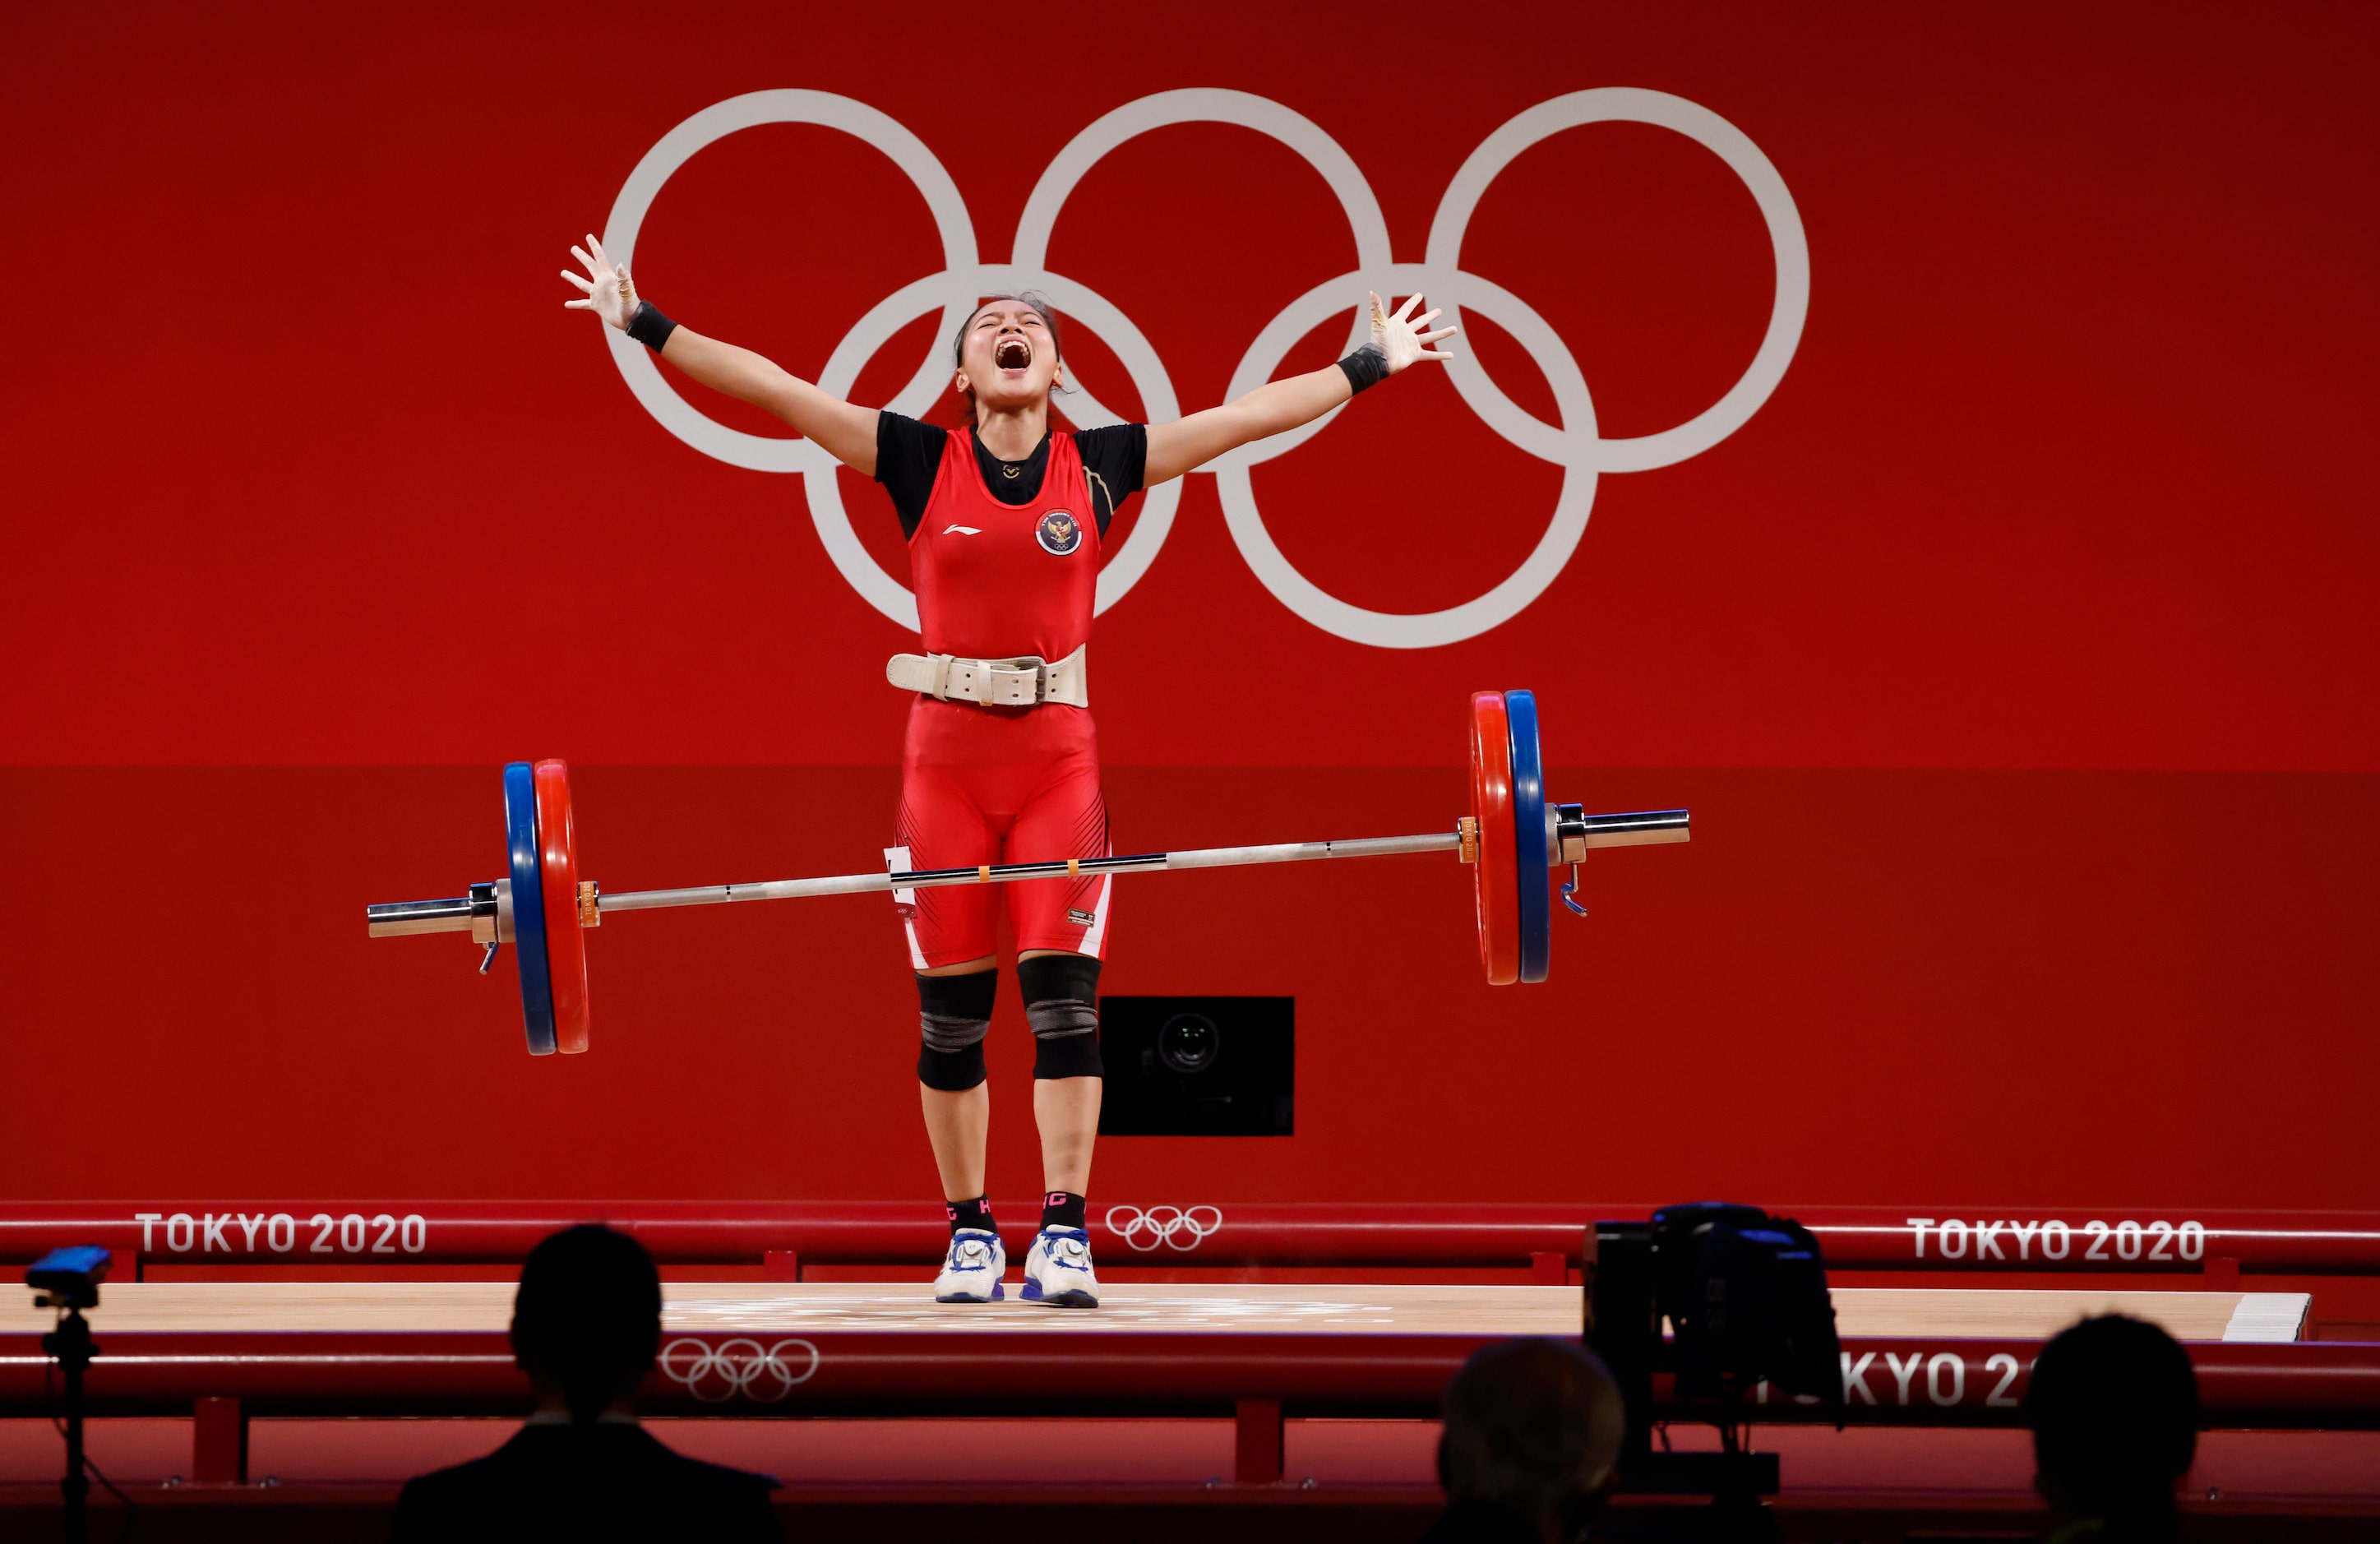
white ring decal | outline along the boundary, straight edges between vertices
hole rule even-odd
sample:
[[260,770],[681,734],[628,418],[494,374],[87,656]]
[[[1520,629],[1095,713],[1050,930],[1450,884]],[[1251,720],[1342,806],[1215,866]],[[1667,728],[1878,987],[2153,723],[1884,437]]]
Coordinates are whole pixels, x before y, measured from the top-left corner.
[[1511,402],[1466,350],[1447,367],[1463,396],[1504,439],[1547,461],[1603,471],[1637,471],[1675,464],[1718,444],[1747,420],[1777,386],[1796,350],[1807,311],[1810,277],[1806,239],[1797,209],[1777,169],[1751,140],[1714,112],[1680,97],[1642,89],[1607,88],[1566,94],[1523,112],[1491,133],[1457,171],[1439,204],[1427,241],[1426,271],[1448,277],[1459,272],[1461,246],[1477,202],[1496,176],[1521,152],[1561,129],[1599,122],[1636,122],[1670,129],[1703,145],[1730,167],[1753,195],[1769,234],[1775,270],[1773,310],[1763,341],[1742,377],[1714,406],[1686,424],[1654,435],[1610,441],[1596,439],[1591,425],[1557,430],[1532,418]]
[[[784,1339],[764,1348],[757,1339],[735,1337],[713,1346],[699,1338],[686,1337],[673,1341],[662,1349],[658,1362],[662,1371],[703,1403],[723,1403],[740,1394],[759,1403],[779,1403],[817,1372],[820,1359],[816,1344],[805,1339]],[[787,1365],[787,1351],[795,1350],[805,1358],[798,1373]]]
[[1110,1231],[1136,1251],[1150,1252],[1167,1245],[1184,1253],[1193,1249],[1220,1228],[1223,1219],[1219,1208],[1197,1205],[1187,1209],[1161,1205],[1146,1210],[1126,1205],[1110,1208],[1103,1221]]
[[[803,123],[832,128],[860,139],[892,160],[925,197],[941,237],[946,271],[965,271],[978,260],[972,222],[955,183],[922,141],[888,115],[848,97],[806,90],[775,90],[749,93],[715,103],[674,127],[647,152],[625,182],[607,218],[603,244],[621,266],[630,265],[642,222],[661,187],[697,152],[735,130],[771,123]],[[832,474],[836,463],[810,442],[751,435],[720,425],[690,406],[669,385],[645,348],[613,328],[603,329],[614,360],[639,402],[677,438],[716,458],[755,470]],[[891,406],[914,415],[930,404],[946,376],[931,349],[922,367]],[[942,334],[954,334],[975,307],[975,298],[952,297],[946,305]]]
[[[1548,529],[1518,569],[1484,594],[1437,613],[1370,612],[1332,596],[1294,569],[1271,539],[1257,507],[1249,469],[1318,434],[1338,412],[1209,462],[1231,535],[1260,583],[1299,617],[1338,637],[1384,649],[1439,647],[1491,630],[1530,605],[1563,570],[1585,532],[1598,475],[1667,467],[1715,446],[1748,420],[1777,387],[1796,351],[1807,313],[1810,276],[1805,230],[1782,176],[1748,136],[1704,106],[1661,91],[1606,87],[1566,94],[1522,112],[1492,132],[1455,173],[1434,214],[1423,263],[1393,262],[1384,218],[1368,183],[1343,149],[1313,121],[1264,96],[1211,88],[1159,92],[1124,104],[1090,124],[1059,152],[1028,196],[1008,264],[979,263],[971,220],[949,173],[914,134],[878,109],[832,92],[765,90],[716,103],[674,127],[642,158],[617,196],[602,239],[625,265],[658,189],[698,151],[737,129],[772,122],[813,123],[855,135],[894,160],[926,200],[943,245],[943,270],[903,286],[866,313],[832,351],[818,384],[846,395],[866,361],[904,324],[940,307],[947,338],[988,292],[1038,288],[1111,346],[1130,376],[1151,422],[1182,415],[1168,372],[1143,334],[1103,296],[1043,266],[1055,221],[1078,181],[1108,152],[1149,129],[1192,122],[1224,122],[1265,134],[1305,160],[1338,198],[1354,242],[1357,267],[1305,293],[1258,332],[1232,377],[1226,401],[1263,384],[1290,347],[1310,329],[1352,306],[1351,346],[1368,335],[1360,293],[1427,294],[1454,321],[1464,305],[1488,315],[1519,341],[1552,387],[1560,425],[1541,422],[1512,402],[1466,349],[1446,366],[1460,395],[1509,444],[1565,470]],[[1715,153],[1751,191],[1770,237],[1776,285],[1767,331],[1743,375],[1711,407],[1684,424],[1648,436],[1602,439],[1577,360],[1542,316],[1505,289],[1460,267],[1462,243],[1478,202],[1492,180],[1524,150],[1566,128],[1611,120],[1645,123],[1682,134]],[[741,467],[802,475],[814,526],[837,569],[870,606],[908,629],[919,626],[914,595],[867,554],[842,504],[833,462],[809,442],[744,434],[705,417],[673,391],[643,347],[607,327],[606,341],[633,394],[672,433],[708,455]],[[1095,609],[1104,613],[1145,575],[1168,535],[1181,497],[1179,480],[1148,491],[1138,522],[1099,575]],[[937,345],[889,407],[917,417],[931,404],[948,378]],[[1075,383],[1067,414],[1085,428],[1121,421],[1095,395]]]

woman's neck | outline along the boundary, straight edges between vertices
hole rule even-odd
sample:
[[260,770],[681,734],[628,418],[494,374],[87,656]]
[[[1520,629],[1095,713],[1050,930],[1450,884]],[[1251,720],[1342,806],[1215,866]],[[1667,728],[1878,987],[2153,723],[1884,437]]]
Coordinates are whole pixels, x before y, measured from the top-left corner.
[[987,411],[978,406],[976,431],[978,441],[995,458],[1012,462],[1026,460],[1042,440],[1047,430],[1048,407],[1045,400],[1014,409]]

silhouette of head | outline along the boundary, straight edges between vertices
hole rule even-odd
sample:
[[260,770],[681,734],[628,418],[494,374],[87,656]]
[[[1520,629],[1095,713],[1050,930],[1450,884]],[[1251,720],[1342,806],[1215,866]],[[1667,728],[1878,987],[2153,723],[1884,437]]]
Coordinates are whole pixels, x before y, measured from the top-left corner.
[[1451,1501],[1493,1502],[1540,1527],[1564,1533],[1578,1522],[1612,1471],[1623,1436],[1624,1410],[1616,1384],[1599,1358],[1572,1342],[1524,1337],[1490,1345],[1475,1354],[1451,1381],[1443,1395],[1443,1426],[1438,1458],[1439,1477]]
[[530,1253],[522,1270],[510,1330],[516,1361],[540,1388],[562,1392],[575,1423],[591,1422],[612,1401],[633,1393],[655,1361],[660,1339],[661,1291],[657,1269],[646,1249],[631,1236],[602,1226],[586,1223],[545,1237]]
[[2162,1328],[2131,1317],[2111,1315],[2085,1319],[2050,1340],[2034,1365],[2023,1404],[2034,1433],[2037,1489],[2052,1508],[2072,1518],[2149,1519],[2171,1514],[2176,1486],[2193,1463],[2199,1407],[2194,1373],[2186,1352]]

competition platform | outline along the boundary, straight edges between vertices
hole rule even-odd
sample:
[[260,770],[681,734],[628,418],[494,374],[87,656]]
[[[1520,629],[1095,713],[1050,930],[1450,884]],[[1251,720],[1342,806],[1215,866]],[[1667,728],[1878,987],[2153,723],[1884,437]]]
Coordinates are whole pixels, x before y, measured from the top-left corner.
[[[515,1264],[548,1232],[600,1220],[638,1235],[668,1270],[662,1356],[641,1406],[650,1415],[746,1417],[1016,1416],[1226,1416],[1234,1421],[1233,1484],[1282,1482],[1284,1422],[1308,1416],[1431,1417],[1447,1378],[1480,1345],[1512,1334],[1579,1335],[1594,1218],[1645,1216],[1647,1206],[1114,1206],[1092,1217],[1093,1246],[1108,1286],[1099,1310],[1060,1310],[1021,1302],[937,1306],[927,1286],[948,1231],[917,1205],[677,1203],[599,1208],[548,1204],[20,1205],[0,1210],[0,1259],[24,1260],[64,1242],[107,1244],[117,1260],[91,1321],[102,1349],[87,1384],[92,1416],[194,1416],[193,1479],[244,1482],[249,1420],[281,1416],[518,1416],[528,1396],[506,1343],[510,1281],[413,1279]],[[1793,1211],[1824,1245],[1841,1337],[1846,1422],[1857,1426],[2012,1426],[2040,1343],[2082,1315],[2119,1310],[2160,1322],[2189,1346],[2213,1428],[2380,1430],[2380,1344],[2313,1339],[2315,1292],[2265,1289],[2282,1279],[2380,1277],[2380,1217],[2261,1213],[2070,1213],[1967,1209],[1959,1216],[1817,1208]],[[49,1406],[40,1337],[51,1318],[21,1299],[0,1319],[0,1416],[39,1416]],[[1747,1412],[1756,1423],[1810,1423],[1819,1409],[1762,1389]],[[1940,1287],[1907,1283],[1910,1272],[1953,1273]],[[1871,1271],[1894,1273],[1889,1286],[1842,1283]],[[1365,1272],[1437,1277],[1378,1285]],[[888,1280],[820,1280],[868,1270]],[[1010,1229],[1013,1258],[1029,1230]]]

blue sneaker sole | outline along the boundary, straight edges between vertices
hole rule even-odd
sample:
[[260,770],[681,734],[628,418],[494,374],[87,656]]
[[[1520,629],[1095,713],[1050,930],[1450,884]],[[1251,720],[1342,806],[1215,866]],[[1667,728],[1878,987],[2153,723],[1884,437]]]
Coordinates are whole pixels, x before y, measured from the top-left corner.
[[1004,1283],[995,1283],[988,1299],[963,1295],[937,1295],[935,1302],[941,1304],[974,1304],[988,1301],[998,1301],[1003,1298]]
[[1064,1307],[1097,1307],[1098,1300],[1095,1295],[1078,1289],[1045,1295],[1037,1283],[1028,1280],[1024,1284],[1020,1294],[1021,1300],[1041,1303],[1047,1306]]

